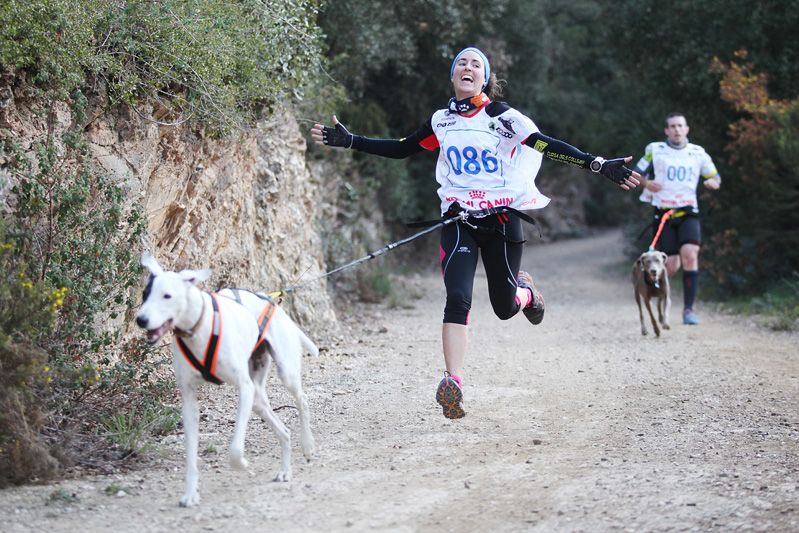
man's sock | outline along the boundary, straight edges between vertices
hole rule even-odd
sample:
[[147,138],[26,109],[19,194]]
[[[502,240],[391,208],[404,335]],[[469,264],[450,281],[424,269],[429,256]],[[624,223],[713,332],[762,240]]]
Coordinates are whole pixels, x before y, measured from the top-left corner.
[[683,271],[684,309],[692,309],[697,291],[698,279],[698,271]]

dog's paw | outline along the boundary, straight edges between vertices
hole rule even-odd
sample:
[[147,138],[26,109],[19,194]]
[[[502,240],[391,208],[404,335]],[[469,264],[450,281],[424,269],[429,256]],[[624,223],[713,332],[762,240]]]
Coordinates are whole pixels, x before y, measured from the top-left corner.
[[665,323],[666,324],[662,324],[663,329],[668,330],[670,330],[671,329],[669,324]]
[[646,329],[642,329],[641,332],[642,336],[646,336],[648,335],[648,331]]
[[315,443],[312,437],[307,440],[303,440],[302,445],[302,452],[304,457],[309,461],[310,461],[312,457],[315,450]]
[[196,505],[200,503],[200,498],[199,493],[196,491],[192,493],[186,493],[181,499],[179,503],[179,507],[191,507]]
[[273,481],[278,482],[286,482],[290,481],[291,477],[291,472],[283,471],[279,471],[274,478]]
[[230,459],[230,463],[232,467],[238,470],[246,470],[248,467],[248,461],[242,456],[235,456],[231,455]]

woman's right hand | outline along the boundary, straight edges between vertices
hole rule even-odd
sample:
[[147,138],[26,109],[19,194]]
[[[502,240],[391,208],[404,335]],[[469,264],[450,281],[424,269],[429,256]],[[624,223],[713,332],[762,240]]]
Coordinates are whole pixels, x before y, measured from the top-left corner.
[[354,136],[337,120],[337,116],[333,115],[333,127],[328,127],[321,124],[317,123],[310,130],[312,138],[316,144],[337,147],[352,148]]

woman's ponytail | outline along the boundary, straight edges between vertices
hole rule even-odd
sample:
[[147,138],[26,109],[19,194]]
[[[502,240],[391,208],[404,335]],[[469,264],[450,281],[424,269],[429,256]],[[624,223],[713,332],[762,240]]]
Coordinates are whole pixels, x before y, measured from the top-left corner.
[[491,72],[488,83],[485,88],[484,91],[489,98],[494,101],[499,101],[504,95],[504,89],[506,85],[506,81],[497,78],[495,73]]

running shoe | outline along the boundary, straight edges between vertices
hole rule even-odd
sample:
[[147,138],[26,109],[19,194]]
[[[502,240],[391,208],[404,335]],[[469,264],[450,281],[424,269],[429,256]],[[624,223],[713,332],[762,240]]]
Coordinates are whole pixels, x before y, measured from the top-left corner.
[[685,309],[683,312],[683,324],[690,325],[698,325],[700,322],[698,317],[692,309]]
[[517,286],[530,289],[533,295],[533,302],[522,310],[525,316],[532,324],[536,325],[541,323],[543,319],[545,310],[545,302],[543,296],[536,288],[531,275],[524,271],[519,271],[517,278]]
[[463,407],[463,394],[461,389],[456,380],[452,378],[449,372],[444,371],[444,376],[438,386],[436,394],[436,401],[443,407],[443,414],[446,418],[453,419],[463,418],[466,414]]

